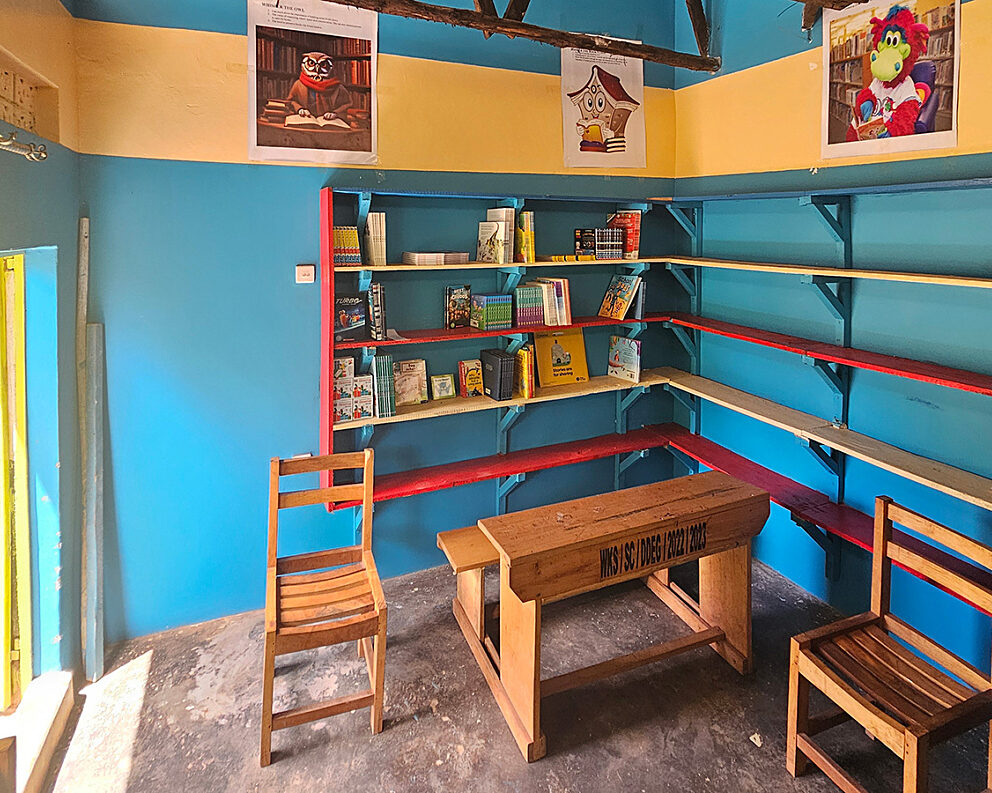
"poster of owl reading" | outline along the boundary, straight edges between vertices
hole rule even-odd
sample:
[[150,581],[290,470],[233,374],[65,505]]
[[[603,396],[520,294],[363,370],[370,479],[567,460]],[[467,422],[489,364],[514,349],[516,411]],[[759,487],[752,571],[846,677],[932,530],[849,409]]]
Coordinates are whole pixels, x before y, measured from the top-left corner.
[[377,59],[377,13],[316,0],[248,0],[249,82],[250,103],[249,124],[250,157],[254,160],[283,160],[324,163],[375,164],[377,151],[376,63]]
[[646,145],[645,140],[643,60],[582,49],[567,48],[561,50],[561,79],[564,161],[565,167],[602,168],[642,168],[646,166]]

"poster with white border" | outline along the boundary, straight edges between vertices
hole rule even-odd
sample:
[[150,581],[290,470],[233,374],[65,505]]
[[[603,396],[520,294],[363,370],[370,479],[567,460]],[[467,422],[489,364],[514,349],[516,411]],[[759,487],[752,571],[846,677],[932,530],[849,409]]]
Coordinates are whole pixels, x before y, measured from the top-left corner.
[[249,154],[251,160],[360,164],[377,163],[377,105],[376,101],[377,13],[317,0],[248,0]]
[[589,168],[642,168],[646,166],[646,141],[645,128],[643,60],[577,48],[562,48],[561,53],[561,91],[564,167]]
[[821,147],[824,158],[883,154],[952,147],[957,146],[957,110],[960,51],[960,0],[900,0],[896,2],[873,1],[840,11],[823,10],[823,43]]

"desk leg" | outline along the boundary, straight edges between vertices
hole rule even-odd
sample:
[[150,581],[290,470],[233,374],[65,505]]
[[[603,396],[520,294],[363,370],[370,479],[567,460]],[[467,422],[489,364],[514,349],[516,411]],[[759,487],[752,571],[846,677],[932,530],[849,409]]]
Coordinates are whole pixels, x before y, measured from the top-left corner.
[[484,579],[484,567],[459,573],[456,576],[456,604],[460,605],[469,621],[475,636],[479,641],[483,641],[485,637],[485,623],[484,612],[485,602]]
[[507,698],[507,704],[500,703],[520,750],[528,762],[540,759],[546,753],[546,744],[540,723],[541,683],[540,679],[541,605],[539,600],[522,602],[509,586],[507,565],[501,561],[500,600],[500,679]]
[[726,641],[715,645],[715,650],[741,674],[751,673],[753,665],[751,638],[751,546],[749,541],[743,546],[724,552],[704,557],[699,560],[699,595],[700,617],[711,625],[718,626],[725,632]]

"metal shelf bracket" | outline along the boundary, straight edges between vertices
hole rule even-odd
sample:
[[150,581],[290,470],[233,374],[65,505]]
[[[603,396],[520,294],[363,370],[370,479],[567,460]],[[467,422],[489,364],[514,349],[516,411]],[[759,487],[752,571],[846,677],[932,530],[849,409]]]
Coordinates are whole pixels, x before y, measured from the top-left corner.
[[627,326],[627,338],[634,339],[642,335],[647,329],[647,322],[636,322]]
[[622,474],[632,465],[639,460],[643,459],[649,455],[649,449],[644,449],[630,453],[619,462],[619,473]]
[[844,543],[836,536],[820,529],[817,525],[792,513],[790,518],[825,552],[825,566],[824,570],[826,578],[831,581],[839,580],[841,572],[841,566],[842,550]]
[[506,350],[508,353],[515,354],[528,341],[528,335],[522,333],[504,334],[502,338],[506,340]]
[[367,292],[369,289],[372,282],[373,274],[371,270],[360,270],[358,273],[358,292]]
[[697,338],[695,333],[690,334],[686,329],[680,326],[667,321],[663,323],[664,327],[671,330],[682,345],[690,357],[691,363],[691,370],[694,374],[698,372],[698,367],[699,355]]
[[371,424],[365,424],[359,430],[359,448],[364,449],[370,445],[371,439],[374,433],[375,425]]
[[498,481],[497,488],[497,514],[503,514],[506,509],[506,498],[514,489],[526,479],[526,473],[517,473]]
[[691,475],[699,472],[700,465],[698,461],[673,446],[669,445],[667,448],[675,460],[686,468]]
[[360,373],[365,374],[369,373],[373,364],[376,351],[376,347],[366,346],[361,348],[360,354],[361,358],[358,364]]
[[510,429],[525,409],[525,405],[514,405],[507,408],[505,413],[499,418],[498,427],[498,454],[504,454],[507,452],[508,444],[508,434]]
[[838,455],[839,453],[833,450],[829,450],[818,442],[805,438],[797,437],[797,441],[804,447],[808,449],[813,456],[834,476],[840,477],[842,472]]
[[500,294],[510,294],[515,290],[526,271],[526,267],[502,267],[497,270],[498,276],[502,282],[499,287]]

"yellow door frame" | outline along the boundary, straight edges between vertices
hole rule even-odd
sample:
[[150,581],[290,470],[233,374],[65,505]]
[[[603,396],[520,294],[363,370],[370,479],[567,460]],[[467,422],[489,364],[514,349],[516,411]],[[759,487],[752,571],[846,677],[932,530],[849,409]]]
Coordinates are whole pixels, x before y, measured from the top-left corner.
[[2,591],[3,613],[0,619],[0,637],[2,641],[2,671],[0,675],[0,704],[5,709],[16,703],[32,678],[32,633],[31,570],[27,442],[25,322],[24,255],[1,257],[3,286],[0,290],[0,327],[3,337],[0,349],[0,436],[3,488],[0,498],[3,554],[0,576]]

